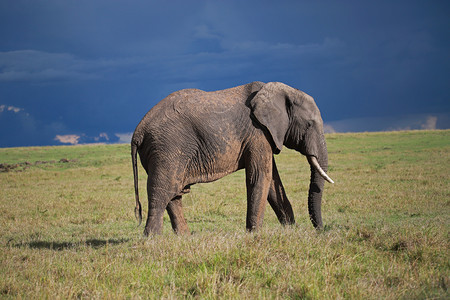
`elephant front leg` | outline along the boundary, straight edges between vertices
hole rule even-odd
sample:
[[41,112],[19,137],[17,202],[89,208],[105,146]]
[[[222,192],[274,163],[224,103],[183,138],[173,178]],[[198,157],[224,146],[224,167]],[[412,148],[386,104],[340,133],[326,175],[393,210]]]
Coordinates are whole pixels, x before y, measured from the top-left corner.
[[278,172],[275,162],[273,157],[272,164],[272,180],[270,186],[268,197],[268,201],[275,213],[278,219],[282,225],[290,225],[295,224],[294,214],[290,203],[287,197]]
[[272,161],[270,158],[268,161],[264,161],[260,163],[256,163],[251,161],[246,165],[246,175],[247,197],[247,210],[246,227],[248,231],[252,231],[261,227],[263,219],[265,207],[267,200],[271,181]]
[[170,201],[167,207],[167,211],[170,218],[171,224],[173,229],[176,234],[189,234],[189,231],[187,223],[184,217],[182,205],[182,197],[180,194]]

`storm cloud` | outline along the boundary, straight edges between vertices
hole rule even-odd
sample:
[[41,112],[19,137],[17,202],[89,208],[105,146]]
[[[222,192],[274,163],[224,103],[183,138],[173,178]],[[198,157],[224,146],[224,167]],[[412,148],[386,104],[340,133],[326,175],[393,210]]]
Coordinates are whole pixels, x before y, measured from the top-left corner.
[[[221,89],[256,81],[282,81],[313,96],[330,131],[386,130],[406,127],[422,129],[422,125],[412,124],[411,115],[421,115],[423,128],[449,128],[449,103],[450,39],[448,34],[450,6],[446,1],[379,1],[375,2],[345,1],[210,1],[131,1],[126,3],[114,1],[55,1],[37,2],[19,0],[0,2],[0,104],[4,105],[0,118],[0,146],[29,145],[44,145],[62,142],[56,136],[78,136],[78,142],[95,142],[96,137],[103,142],[126,141],[145,112],[170,93],[183,88]],[[7,111],[7,107],[22,108],[20,112]],[[110,139],[99,138],[104,132]],[[405,120],[400,125],[390,121]]]

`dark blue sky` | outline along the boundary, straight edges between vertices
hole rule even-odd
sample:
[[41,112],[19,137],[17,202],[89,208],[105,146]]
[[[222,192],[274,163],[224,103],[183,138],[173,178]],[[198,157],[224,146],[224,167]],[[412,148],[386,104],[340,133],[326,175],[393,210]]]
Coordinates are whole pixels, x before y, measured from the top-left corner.
[[59,144],[63,141],[74,143],[126,141],[142,117],[153,105],[173,91],[185,88],[198,88],[206,90],[224,89],[254,81],[280,81],[302,90],[315,98],[329,131],[360,131],[450,128],[450,1],[444,1],[208,1],[121,1],[117,0],[65,1],[54,0],[40,1],[5,0],[0,2],[0,147]]

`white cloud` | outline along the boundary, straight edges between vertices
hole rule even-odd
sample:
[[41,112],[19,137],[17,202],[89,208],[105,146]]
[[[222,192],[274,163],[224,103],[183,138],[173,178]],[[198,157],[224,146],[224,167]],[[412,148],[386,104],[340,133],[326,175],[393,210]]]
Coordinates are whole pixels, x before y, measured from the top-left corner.
[[25,109],[13,106],[0,105],[0,113],[6,110],[7,111],[11,111],[15,113],[19,113],[19,112],[24,110]]
[[429,116],[426,120],[421,126],[422,129],[429,130],[435,130],[438,118],[435,116]]
[[127,133],[117,133],[115,134],[119,139],[118,143],[130,143],[132,138],[133,133],[131,132]]
[[81,144],[91,144],[93,143],[98,144],[102,144],[110,142],[111,140],[108,134],[103,132],[104,133],[101,133],[97,136],[90,136],[83,133],[79,135],[78,134],[56,135],[54,139],[54,140],[64,144],[70,144],[74,145]]
[[17,113],[23,110],[24,109],[12,106],[10,106],[6,109],[8,109],[8,111],[14,111],[12,112]]
[[99,142],[100,140],[104,140],[108,141],[110,140],[108,134],[106,133],[100,133],[98,137],[94,137],[94,141]]
[[79,139],[82,137],[78,135],[55,135],[57,136],[53,139],[55,140],[65,144],[70,144],[75,145],[79,143]]

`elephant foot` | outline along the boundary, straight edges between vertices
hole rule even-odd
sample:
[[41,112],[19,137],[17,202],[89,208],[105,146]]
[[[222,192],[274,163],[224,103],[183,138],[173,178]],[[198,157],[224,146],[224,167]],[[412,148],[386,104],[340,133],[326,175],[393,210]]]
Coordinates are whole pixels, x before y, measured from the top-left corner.
[[284,226],[290,226],[295,225],[295,220],[289,219],[284,220],[279,222]]
[[174,231],[177,235],[184,235],[189,234],[189,231],[188,226],[183,213],[182,202],[182,197],[180,194],[170,201],[167,207],[167,211],[170,218],[171,224]]
[[147,237],[150,235],[155,235],[160,234],[162,233],[163,225],[163,216],[164,210],[158,210],[152,209],[149,213],[146,223],[144,231],[144,236]]
[[191,234],[187,226],[184,228],[180,228],[174,229],[174,232],[178,235],[191,235]]

